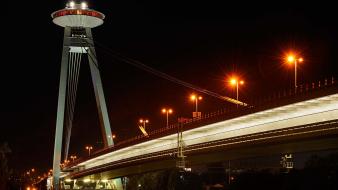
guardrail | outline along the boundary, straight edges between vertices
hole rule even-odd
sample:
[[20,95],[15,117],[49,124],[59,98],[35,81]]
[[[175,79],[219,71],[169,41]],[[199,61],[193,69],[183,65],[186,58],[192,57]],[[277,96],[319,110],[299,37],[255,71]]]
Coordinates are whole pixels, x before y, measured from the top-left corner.
[[159,137],[159,134],[168,134],[177,132],[180,126],[184,130],[185,130],[201,126],[205,124],[219,120],[228,119],[237,116],[245,115],[253,112],[288,104],[308,99],[314,97],[310,95],[318,96],[318,92],[322,92],[322,90],[327,89],[331,89],[336,90],[338,83],[333,76],[330,80],[326,79],[322,81],[312,82],[313,83],[299,85],[297,89],[293,89],[283,90],[276,92],[269,96],[264,97],[259,99],[247,102],[249,106],[243,107],[231,106],[231,107],[218,110],[214,112],[204,114],[200,117],[188,119],[183,122],[171,124],[166,128],[162,128],[149,132],[149,136],[139,135],[133,138],[118,142],[115,146],[118,147],[138,141],[145,139],[146,140]]

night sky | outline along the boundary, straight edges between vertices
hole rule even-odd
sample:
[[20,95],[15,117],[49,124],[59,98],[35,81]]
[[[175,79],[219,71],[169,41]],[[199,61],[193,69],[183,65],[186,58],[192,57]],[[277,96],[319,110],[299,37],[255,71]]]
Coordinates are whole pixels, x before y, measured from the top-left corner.
[[[282,63],[284,54],[291,50],[297,51],[305,60],[303,64],[299,65],[298,82],[303,83],[320,80],[338,75],[337,23],[335,6],[318,2],[311,4],[281,2],[265,3],[203,3],[177,3],[173,1],[138,3],[127,1],[90,1],[89,6],[105,14],[105,24],[93,30],[94,39],[101,45],[96,48],[112,130],[117,136],[117,141],[138,135],[137,120],[142,117],[150,120],[149,130],[164,127],[166,121],[160,110],[165,106],[173,108],[175,113],[169,117],[172,123],[180,116],[190,117],[195,105],[188,99],[193,90],[180,86],[139,69],[122,61],[115,60],[104,50],[103,46],[184,81],[235,99],[234,89],[227,84],[227,77],[232,73],[238,73],[245,81],[245,85],[240,88],[240,99],[244,101],[284,89],[292,87],[294,70]],[[63,29],[53,24],[50,14],[54,11],[64,8],[66,1],[23,1],[18,3],[6,2],[2,22],[1,79],[2,87],[1,122],[0,143],[7,142],[12,150],[11,165],[14,169],[23,170],[34,167],[48,170],[52,167],[52,163],[62,45]],[[92,144],[96,150],[102,147],[99,124],[88,64],[84,63],[81,68],[78,96],[72,133],[70,153],[86,157],[85,145]],[[203,94],[204,99],[199,104],[200,110],[205,113],[226,107],[231,104]]]

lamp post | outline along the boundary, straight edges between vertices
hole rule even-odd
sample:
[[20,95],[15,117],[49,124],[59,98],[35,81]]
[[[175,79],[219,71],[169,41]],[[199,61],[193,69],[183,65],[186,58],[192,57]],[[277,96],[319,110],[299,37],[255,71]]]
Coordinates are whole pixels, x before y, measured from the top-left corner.
[[140,119],[139,122],[141,125],[138,126],[144,136],[148,137],[148,134],[146,130],[146,123],[150,122],[149,121],[148,119]]
[[[239,96],[239,85],[244,85],[244,81],[243,80],[239,80],[236,78],[231,78],[230,80],[230,84],[234,86],[236,86],[236,100],[238,100]],[[238,104],[237,105],[238,107]]]
[[90,153],[93,148],[92,146],[87,146],[85,147],[87,151],[88,149],[88,153],[90,157]]
[[141,119],[140,118],[139,123],[143,125],[144,131],[146,128],[146,123],[149,123],[149,120],[147,119]]
[[198,112],[198,101],[202,100],[202,96],[197,96],[199,95],[192,94],[190,97],[191,100],[194,101],[195,101],[195,112]]
[[114,142],[114,140],[116,137],[116,135],[114,134],[110,135],[112,136],[108,135],[108,139],[112,142]]
[[164,108],[162,110],[163,115],[164,114],[166,114],[166,126],[168,129],[168,120],[169,114],[172,114],[173,112],[173,110],[169,108],[170,109]]
[[72,155],[70,157],[72,160],[73,163],[74,161],[77,157],[78,156]]
[[299,63],[303,62],[303,58],[301,57],[297,57],[291,54],[287,56],[287,62],[291,64],[294,64],[294,83],[295,93],[297,90],[297,63]]
[[71,161],[67,160],[64,160],[64,166],[69,165],[67,164]]

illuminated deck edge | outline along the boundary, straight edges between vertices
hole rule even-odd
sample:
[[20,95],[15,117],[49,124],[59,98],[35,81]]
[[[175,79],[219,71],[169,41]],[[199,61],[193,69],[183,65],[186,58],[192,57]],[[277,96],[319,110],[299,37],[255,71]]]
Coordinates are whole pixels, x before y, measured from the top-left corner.
[[[183,135],[185,143],[188,146],[201,143],[211,142],[217,140],[229,138],[260,132],[265,132],[271,130],[281,129],[299,125],[326,121],[338,119],[338,94],[332,95],[305,101],[289,105],[267,110],[228,120],[185,131]],[[105,154],[78,164],[78,165],[71,167],[76,168],[80,166],[88,169],[108,163],[152,153],[176,148],[177,144],[176,134],[163,137],[138,144]]]

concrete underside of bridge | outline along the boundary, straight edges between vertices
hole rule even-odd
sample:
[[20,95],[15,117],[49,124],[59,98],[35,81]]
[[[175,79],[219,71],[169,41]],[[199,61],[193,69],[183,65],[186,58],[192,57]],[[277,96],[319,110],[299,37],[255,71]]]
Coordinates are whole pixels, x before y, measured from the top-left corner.
[[[218,142],[208,143],[208,145],[202,145],[191,147],[186,147],[185,155],[186,154],[187,167],[234,160],[259,157],[274,155],[281,155],[287,153],[295,153],[330,150],[338,150],[338,125],[337,121],[331,121],[333,122],[318,124],[322,126],[316,128],[312,131],[306,127],[302,126],[295,127],[294,129],[275,131],[274,135],[269,134],[269,138],[265,138],[264,134],[257,134],[253,136],[241,137],[241,142],[237,144],[238,140],[228,140],[226,143],[222,142]],[[72,173],[69,177],[79,179],[88,177],[96,179],[109,179],[138,174],[159,170],[163,170],[173,168],[176,166],[176,160],[174,155],[168,154],[163,154],[168,156],[157,157],[154,159],[151,158],[141,161],[130,162],[123,164],[110,163],[103,166],[87,170]]]

